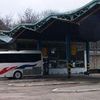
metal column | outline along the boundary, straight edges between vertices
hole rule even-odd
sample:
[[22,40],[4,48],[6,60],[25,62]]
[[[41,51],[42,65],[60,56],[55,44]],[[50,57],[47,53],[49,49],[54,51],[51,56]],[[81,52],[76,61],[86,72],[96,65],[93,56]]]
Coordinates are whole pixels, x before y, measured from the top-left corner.
[[89,69],[89,51],[90,47],[89,46],[89,42],[87,40],[86,45],[86,52],[87,64],[87,73]]
[[37,50],[41,50],[42,46],[42,42],[43,41],[39,40],[37,42]]
[[66,36],[66,55],[67,67],[68,78],[72,77],[71,76],[71,34],[68,33]]

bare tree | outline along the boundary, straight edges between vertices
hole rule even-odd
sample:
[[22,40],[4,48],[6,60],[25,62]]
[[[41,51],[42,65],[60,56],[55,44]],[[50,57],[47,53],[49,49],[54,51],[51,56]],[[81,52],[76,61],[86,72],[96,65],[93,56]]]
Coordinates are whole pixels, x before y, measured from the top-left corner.
[[9,30],[9,26],[8,28],[5,23],[3,18],[0,18],[0,30]]
[[34,23],[38,21],[39,15],[34,12],[34,14],[32,10],[33,9],[27,8],[24,12],[24,14],[23,15],[19,15],[19,23]]
[[10,15],[6,15],[3,19],[2,17],[2,20],[6,27],[9,29],[12,27],[12,21],[13,23],[12,18]]
[[44,18],[45,18],[51,15],[58,14],[60,12],[51,10],[45,10],[47,11],[43,11],[41,14],[41,17]]

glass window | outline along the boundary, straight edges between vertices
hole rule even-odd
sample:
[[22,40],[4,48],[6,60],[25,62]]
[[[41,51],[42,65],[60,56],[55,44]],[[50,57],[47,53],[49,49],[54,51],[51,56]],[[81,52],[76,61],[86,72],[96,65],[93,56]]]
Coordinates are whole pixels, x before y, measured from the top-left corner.
[[7,62],[5,63],[10,62],[34,62],[40,60],[41,60],[41,54],[1,54],[0,57],[0,62],[2,63]]

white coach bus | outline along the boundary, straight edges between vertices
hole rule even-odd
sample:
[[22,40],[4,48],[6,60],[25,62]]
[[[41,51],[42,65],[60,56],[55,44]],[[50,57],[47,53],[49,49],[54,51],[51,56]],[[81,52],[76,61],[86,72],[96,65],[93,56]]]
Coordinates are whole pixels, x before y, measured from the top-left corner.
[[43,73],[43,62],[42,58],[41,51],[36,51],[38,50],[34,51],[28,51],[22,50],[24,51],[0,51],[0,77],[4,77],[11,78],[20,79],[24,76],[31,76],[42,75]]

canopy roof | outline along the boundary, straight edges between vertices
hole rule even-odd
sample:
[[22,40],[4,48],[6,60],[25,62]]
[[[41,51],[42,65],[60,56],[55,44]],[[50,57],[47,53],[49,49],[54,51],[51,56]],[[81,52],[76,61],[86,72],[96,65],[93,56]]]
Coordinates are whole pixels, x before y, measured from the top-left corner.
[[95,0],[94,0],[83,7],[72,12],[63,14],[59,14],[51,15],[35,24],[29,24],[19,25],[10,31],[7,32],[3,32],[3,33],[12,37],[12,40],[14,40],[18,38],[30,38],[46,40],[53,41],[65,41],[65,38],[68,33],[70,33],[73,41],[96,41],[100,40],[100,22],[99,24],[100,18],[100,2]]

